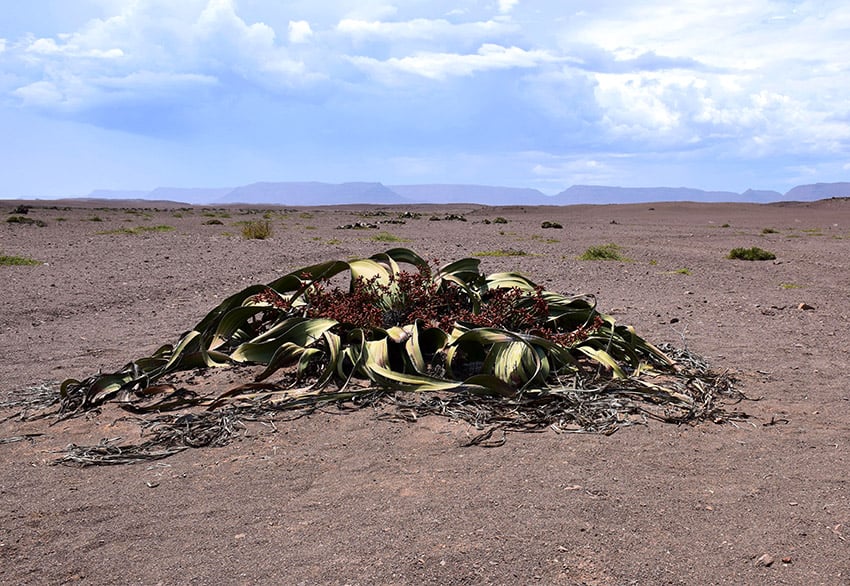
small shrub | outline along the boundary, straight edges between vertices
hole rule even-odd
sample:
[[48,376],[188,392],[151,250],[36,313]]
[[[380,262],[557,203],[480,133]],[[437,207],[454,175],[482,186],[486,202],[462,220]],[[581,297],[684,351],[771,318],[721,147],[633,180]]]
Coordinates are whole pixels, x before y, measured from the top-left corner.
[[559,223],[557,222],[545,221],[541,224],[541,228],[546,229],[563,229],[563,226]]
[[14,256],[0,255],[0,266],[21,266],[38,265],[42,264],[41,262],[30,258],[24,257]]
[[88,221],[95,222],[103,222],[103,219],[100,217],[96,215],[88,218],[87,219]]
[[501,217],[496,217],[493,221],[494,224],[507,224],[508,222],[507,218]]
[[9,214],[27,215],[32,207],[25,205],[20,205],[16,207]]
[[579,260],[602,260],[627,261],[628,259],[622,255],[620,246],[611,243],[604,245],[592,246],[585,250],[583,254],[578,257]]
[[776,258],[775,254],[758,247],[745,248],[739,247],[731,250],[727,256],[728,259],[744,260],[751,261],[757,261],[772,260]]
[[769,227],[767,228],[762,229],[761,234],[765,235],[768,234],[774,234],[778,233],[778,230]]
[[266,220],[262,221],[256,221],[246,222],[242,227],[241,232],[243,239],[255,239],[264,240],[270,238],[272,234],[272,230],[269,221]]
[[47,224],[43,220],[26,217],[19,215],[12,215],[7,218],[7,223],[14,223],[26,225],[35,225],[39,227],[45,227]]
[[692,274],[691,270],[687,268],[682,268],[672,271],[672,274],[675,274],[690,275]]
[[222,221],[216,218],[212,218],[202,223],[205,225],[223,225]]
[[727,228],[731,227],[729,223],[725,223],[720,226],[723,228]]

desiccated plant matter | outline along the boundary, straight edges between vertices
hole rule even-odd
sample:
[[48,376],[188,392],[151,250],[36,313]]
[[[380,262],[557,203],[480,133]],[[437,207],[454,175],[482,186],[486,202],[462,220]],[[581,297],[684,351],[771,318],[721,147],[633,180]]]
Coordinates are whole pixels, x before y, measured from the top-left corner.
[[[563,431],[610,431],[648,417],[677,422],[720,418],[718,398],[733,392],[730,377],[713,373],[694,355],[658,348],[598,309],[593,295],[566,295],[543,289],[518,272],[480,274],[478,258],[466,258],[434,268],[412,250],[397,248],[364,259],[326,262],[293,271],[266,285],[253,285],[229,297],[173,345],[162,346],[152,355],[132,362],[115,372],[95,375],[83,381],[68,379],[61,386],[62,413],[67,417],[112,401],[145,418],[153,436],[138,448],[154,458],[169,454],[164,451],[219,443],[232,436],[241,419],[269,417],[280,411],[306,412],[328,404],[391,405],[395,416],[407,418],[436,414],[462,419],[481,429],[490,442],[493,427],[508,431],[555,429]],[[182,385],[181,371],[260,365],[253,381],[203,396]],[[85,464],[97,456],[106,462],[127,461],[128,446],[107,445],[75,449],[71,462]]]

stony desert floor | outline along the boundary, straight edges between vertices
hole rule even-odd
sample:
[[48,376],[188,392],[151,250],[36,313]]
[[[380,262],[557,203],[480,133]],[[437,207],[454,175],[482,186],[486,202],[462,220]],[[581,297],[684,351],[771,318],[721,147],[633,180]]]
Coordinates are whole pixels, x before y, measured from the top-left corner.
[[[271,240],[244,240],[239,222],[263,218],[264,209],[170,207],[122,208],[95,202],[36,202],[26,217],[43,221],[44,226],[5,222],[18,202],[0,202],[0,255],[29,257],[43,264],[0,268],[0,451],[0,584],[546,584],[583,585],[670,584],[850,584],[850,322],[850,200],[770,205],[672,203],[548,208],[459,205],[384,208],[390,218],[410,209],[424,216],[372,230],[340,230],[337,225],[383,219],[362,217],[369,207],[270,209]],[[519,270],[551,290],[596,294],[601,310],[635,326],[648,340],[684,345],[739,378],[738,388],[751,399],[729,407],[750,417],[733,423],[680,426],[655,422],[604,435],[542,433],[509,435],[501,448],[463,447],[473,430],[465,424],[429,417],[412,424],[380,420],[370,411],[324,411],[220,448],[189,450],[153,464],[83,468],[52,465],[66,445],[122,436],[138,440],[138,430],[111,408],[76,419],[23,421],[13,400],[39,385],[116,369],[178,337],[228,294],[317,261],[369,255],[400,245],[445,261],[481,253],[483,271]],[[630,262],[576,260],[588,246],[616,242]],[[776,261],[750,262],[726,259],[729,249],[752,245],[773,251]],[[428,220],[461,213],[468,221]],[[563,229],[541,229],[543,221],[559,221]],[[483,223],[504,216],[508,224]],[[27,441],[4,441],[30,434]]]

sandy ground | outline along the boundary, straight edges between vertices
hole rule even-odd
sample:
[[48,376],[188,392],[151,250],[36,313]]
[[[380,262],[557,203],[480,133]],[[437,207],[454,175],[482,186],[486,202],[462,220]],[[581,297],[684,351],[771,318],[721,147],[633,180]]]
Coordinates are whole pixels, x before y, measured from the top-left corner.
[[[683,344],[740,378],[739,388],[753,399],[731,407],[752,417],[734,424],[682,426],[658,423],[624,429],[613,435],[511,434],[504,446],[491,449],[462,447],[473,431],[466,425],[429,417],[412,424],[378,420],[372,411],[325,412],[254,434],[225,448],[189,450],[155,464],[81,469],[50,465],[69,442],[95,443],[102,438],[138,439],[138,427],[119,421],[115,408],[70,421],[20,421],[16,409],[0,410],[0,439],[38,433],[32,440],[0,444],[0,583],[7,584],[586,584],[850,584],[850,393],[847,370],[850,360],[850,201],[831,200],[803,205],[652,204],[550,208],[420,207],[423,218],[374,230],[337,230],[338,225],[364,220],[358,208],[302,209],[272,214],[271,240],[242,240],[237,222],[262,217],[235,209],[48,208],[44,201],[27,215],[47,225],[0,224],[0,255],[26,256],[44,262],[36,266],[0,266],[0,402],[29,387],[116,368],[175,339],[230,293],[316,261],[369,255],[399,244],[444,261],[496,250],[524,251],[524,257],[483,256],[483,271],[519,270],[554,291],[597,294],[600,307],[653,341]],[[632,262],[576,261],[585,247],[611,242],[620,245]],[[725,259],[730,248],[757,246],[776,252],[776,262],[744,262]],[[121,233],[116,229],[173,226],[174,230]],[[448,213],[464,214],[468,222],[427,220]],[[540,229],[545,220],[561,222],[563,229]],[[500,215],[508,224],[484,224]],[[3,220],[15,204],[4,202]]]

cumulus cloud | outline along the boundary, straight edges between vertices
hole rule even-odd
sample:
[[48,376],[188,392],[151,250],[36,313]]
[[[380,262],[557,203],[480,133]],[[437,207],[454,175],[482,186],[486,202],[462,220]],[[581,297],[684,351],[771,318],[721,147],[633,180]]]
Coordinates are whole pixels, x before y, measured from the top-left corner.
[[313,35],[313,32],[309,22],[301,20],[302,21],[289,21],[289,42],[295,44],[308,42]]
[[501,69],[522,68],[533,68],[543,63],[560,61],[559,57],[542,50],[525,50],[518,47],[507,47],[488,43],[481,46],[476,54],[440,53],[423,52],[400,58],[392,58],[382,61],[373,58],[359,56],[350,58],[352,62],[383,80],[392,81],[398,73],[410,74],[436,80],[443,80],[450,77],[468,76],[478,72]]
[[349,18],[340,20],[335,29],[341,33],[359,40],[371,38],[379,38],[392,40],[405,39],[424,39],[434,41],[438,39],[455,38],[467,41],[483,38],[491,38],[516,30],[516,26],[511,24],[493,20],[455,23],[440,18],[436,19],[418,18],[405,21],[387,21],[354,19]]

